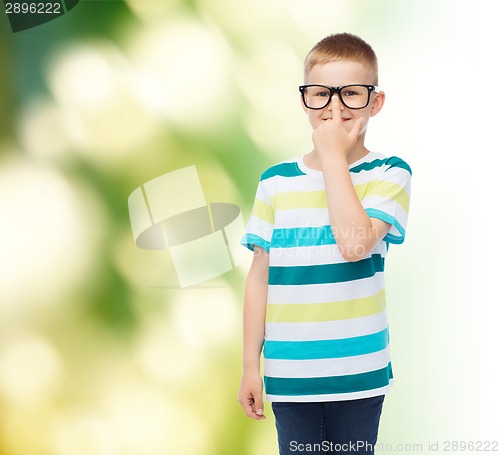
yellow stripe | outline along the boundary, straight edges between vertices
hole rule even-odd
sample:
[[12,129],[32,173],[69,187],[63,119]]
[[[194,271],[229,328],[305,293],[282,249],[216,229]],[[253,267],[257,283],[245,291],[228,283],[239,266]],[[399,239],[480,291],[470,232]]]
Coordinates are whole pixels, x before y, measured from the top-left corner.
[[272,205],[277,208],[285,210],[285,209],[306,208],[327,208],[326,190],[320,190],[318,191],[303,191],[282,193],[278,192],[274,196],[270,197]]
[[[272,206],[282,210],[302,208],[328,208],[325,189],[317,191],[279,192],[270,198]],[[379,196],[394,199],[407,213],[409,209],[409,198],[404,188],[400,185],[382,180],[374,180],[366,183],[354,185],[354,189],[360,201],[367,196]]]
[[360,200],[367,196],[379,196],[392,199],[395,201],[408,213],[409,209],[409,197],[405,190],[401,185],[383,180],[375,180],[363,184],[353,185],[357,195]]
[[255,199],[254,206],[251,215],[259,218],[271,224],[275,223],[274,222],[274,216],[273,212],[272,207],[260,199]]
[[316,322],[349,319],[369,316],[380,312],[385,309],[385,291],[383,290],[378,293],[369,297],[351,300],[336,302],[318,303],[296,304],[267,304],[266,322]]

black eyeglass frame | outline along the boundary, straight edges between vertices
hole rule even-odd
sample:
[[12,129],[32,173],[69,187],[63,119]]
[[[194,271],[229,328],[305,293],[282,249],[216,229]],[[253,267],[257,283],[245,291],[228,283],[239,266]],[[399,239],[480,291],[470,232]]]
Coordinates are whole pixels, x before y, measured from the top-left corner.
[[[332,98],[335,93],[337,93],[342,104],[349,109],[357,110],[366,108],[369,104],[372,92],[380,93],[380,87],[376,85],[356,84],[350,84],[343,86],[335,87],[318,84],[309,84],[307,85],[300,85],[299,90],[302,96],[302,99],[306,108],[314,110],[320,110],[325,108],[330,103]],[[341,91],[347,87],[364,87],[368,89],[368,95],[366,104],[364,106],[355,108],[348,106],[344,101],[342,97]],[[322,87],[329,90],[330,94],[328,100],[323,107],[309,107],[306,102],[305,97],[305,89],[309,87]]]

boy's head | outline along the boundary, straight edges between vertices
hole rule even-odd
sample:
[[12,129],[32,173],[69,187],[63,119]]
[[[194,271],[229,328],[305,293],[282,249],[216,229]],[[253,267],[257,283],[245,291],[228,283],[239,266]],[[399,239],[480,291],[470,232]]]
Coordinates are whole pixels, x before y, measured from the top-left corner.
[[370,75],[371,83],[378,86],[378,64],[376,55],[371,46],[363,40],[357,36],[349,33],[338,33],[326,37],[316,44],[307,55],[304,65],[304,83],[307,84],[311,70],[315,65],[321,65],[338,60],[357,62],[362,64]]
[[328,36],[316,44],[307,55],[304,66],[304,74],[305,84],[299,87],[303,109],[307,113],[311,126],[315,129],[324,122],[332,118],[333,105],[332,100],[337,97],[340,102],[339,106],[344,127],[349,132],[360,118],[364,120],[364,125],[359,133],[363,138],[370,118],[380,112],[384,104],[385,94],[378,86],[378,69],[377,58],[371,46],[357,36],[347,33],[340,33]]

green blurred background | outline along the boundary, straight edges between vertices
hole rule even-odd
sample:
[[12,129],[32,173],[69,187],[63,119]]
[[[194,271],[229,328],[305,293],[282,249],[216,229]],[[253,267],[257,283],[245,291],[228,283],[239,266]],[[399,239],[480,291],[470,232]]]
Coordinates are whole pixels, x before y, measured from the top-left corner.
[[379,437],[381,453],[446,453],[447,441],[499,441],[498,396],[495,374],[498,352],[497,231],[495,223],[498,95],[494,57],[500,39],[492,1],[442,0],[169,0],[83,1],[61,18],[22,32],[11,33],[5,13],[0,16],[0,455],[252,455],[277,453],[271,408],[267,404],[265,423],[246,419],[236,400],[240,374],[242,294],[250,260],[217,279],[181,290],[169,252],[137,249],[131,232],[127,204],[129,193],[148,180],[185,166],[196,165],[207,201],[239,204],[247,221],[260,172],[278,161],[310,150],[310,128],[300,106],[297,87],[301,82],[303,57],[316,42],[331,32],[355,32],[371,43],[379,56],[380,84],[388,96],[383,112],[372,120],[367,143],[369,149],[406,158],[414,170],[412,206],[406,244],[392,248],[387,263],[388,302],[396,386],[387,397]]

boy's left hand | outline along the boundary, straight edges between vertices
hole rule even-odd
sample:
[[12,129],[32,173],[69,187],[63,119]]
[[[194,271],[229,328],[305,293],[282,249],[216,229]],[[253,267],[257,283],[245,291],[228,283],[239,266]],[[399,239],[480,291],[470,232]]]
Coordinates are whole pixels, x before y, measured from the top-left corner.
[[[340,101],[337,96],[333,96],[331,102],[331,108],[332,118],[324,121],[317,127],[313,130],[312,137],[314,146],[317,151],[322,162],[328,161],[331,158],[340,157],[345,158],[355,145],[364,124],[364,119],[360,118],[356,120],[349,132],[342,122],[342,112],[340,108]],[[349,122],[354,122],[354,120],[349,120]]]

